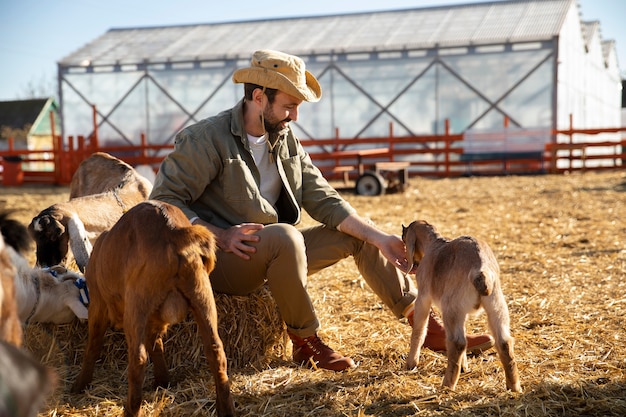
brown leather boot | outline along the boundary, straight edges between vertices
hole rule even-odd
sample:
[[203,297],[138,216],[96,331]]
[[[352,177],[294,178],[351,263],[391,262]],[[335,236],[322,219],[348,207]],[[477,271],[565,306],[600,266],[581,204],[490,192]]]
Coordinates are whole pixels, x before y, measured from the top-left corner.
[[[445,329],[436,318],[432,309],[430,312],[426,337],[423,346],[437,352],[446,352],[446,338]],[[467,345],[467,352],[474,353],[480,353],[489,349],[494,346],[494,339],[488,334],[482,334],[478,335],[466,335]],[[411,327],[413,327],[413,311],[410,311],[407,317],[408,322]]]
[[345,357],[328,346],[315,334],[311,336],[304,338],[299,337],[288,332],[293,344],[293,361],[299,364],[311,364],[309,359],[312,358],[316,367],[336,371],[342,371],[347,369],[356,367],[354,362],[350,357]]

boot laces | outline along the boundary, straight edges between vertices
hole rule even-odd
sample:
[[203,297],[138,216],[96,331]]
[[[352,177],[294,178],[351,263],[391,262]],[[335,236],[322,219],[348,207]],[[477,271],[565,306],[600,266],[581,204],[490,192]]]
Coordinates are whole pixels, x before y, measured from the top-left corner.
[[329,351],[333,352],[331,348],[324,343],[316,334],[307,338],[303,339],[305,341],[306,345],[314,354],[319,355],[324,351]]

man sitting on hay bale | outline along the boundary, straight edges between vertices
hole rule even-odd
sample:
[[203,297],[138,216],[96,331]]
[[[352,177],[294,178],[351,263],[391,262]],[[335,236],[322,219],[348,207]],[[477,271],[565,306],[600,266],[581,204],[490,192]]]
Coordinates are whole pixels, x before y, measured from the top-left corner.
[[[253,54],[250,67],[237,70],[233,76],[234,83],[244,83],[244,98],[231,109],[187,127],[177,134],[174,151],[165,158],[158,172],[150,198],[165,201],[182,209],[192,223],[204,225],[216,235],[218,248],[216,266],[210,277],[214,292],[236,295],[246,295],[267,284],[275,300],[294,346],[293,358],[296,363],[308,363],[311,357],[319,368],[341,371],[355,366],[353,360],[334,351],[317,337],[319,322],[306,289],[307,277],[352,254],[359,271],[369,285],[398,318],[407,317],[410,323],[417,291],[411,279],[406,278],[401,269],[407,269],[404,245],[400,237],[383,232],[362,218],[328,183],[314,165],[288,123],[297,120],[299,106],[303,101],[316,102],[321,98],[321,88],[315,77],[305,69],[304,61],[298,57],[275,51],[261,50]],[[424,346],[437,351],[445,350],[445,333],[443,327],[432,317]],[[467,337],[469,351],[484,350],[494,345],[489,334]],[[293,227],[300,222],[301,208],[321,224],[301,230]]]

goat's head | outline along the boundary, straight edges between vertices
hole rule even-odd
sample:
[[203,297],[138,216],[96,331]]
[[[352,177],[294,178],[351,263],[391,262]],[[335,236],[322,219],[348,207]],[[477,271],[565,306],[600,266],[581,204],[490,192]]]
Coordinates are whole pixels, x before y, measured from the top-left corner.
[[408,262],[407,272],[411,273],[419,264],[424,255],[426,244],[431,236],[436,236],[436,232],[433,226],[422,220],[412,221],[409,227],[402,225],[402,239],[405,244],[406,250],[406,258]]
[[38,266],[45,267],[52,266],[66,262],[69,245],[69,236],[67,232],[66,216],[49,208],[43,211],[33,219],[29,225],[28,229],[36,244],[36,261]]

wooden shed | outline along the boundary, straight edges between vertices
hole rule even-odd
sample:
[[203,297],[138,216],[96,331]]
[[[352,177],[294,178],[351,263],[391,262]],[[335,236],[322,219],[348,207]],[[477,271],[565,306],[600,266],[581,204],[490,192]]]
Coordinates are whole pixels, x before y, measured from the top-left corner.
[[55,99],[51,98],[32,99],[9,101],[0,101],[0,136],[2,140],[0,142],[0,149],[7,149],[7,139],[13,136],[15,149],[44,150],[53,148],[51,112],[55,120],[58,120],[59,114],[58,106]]

